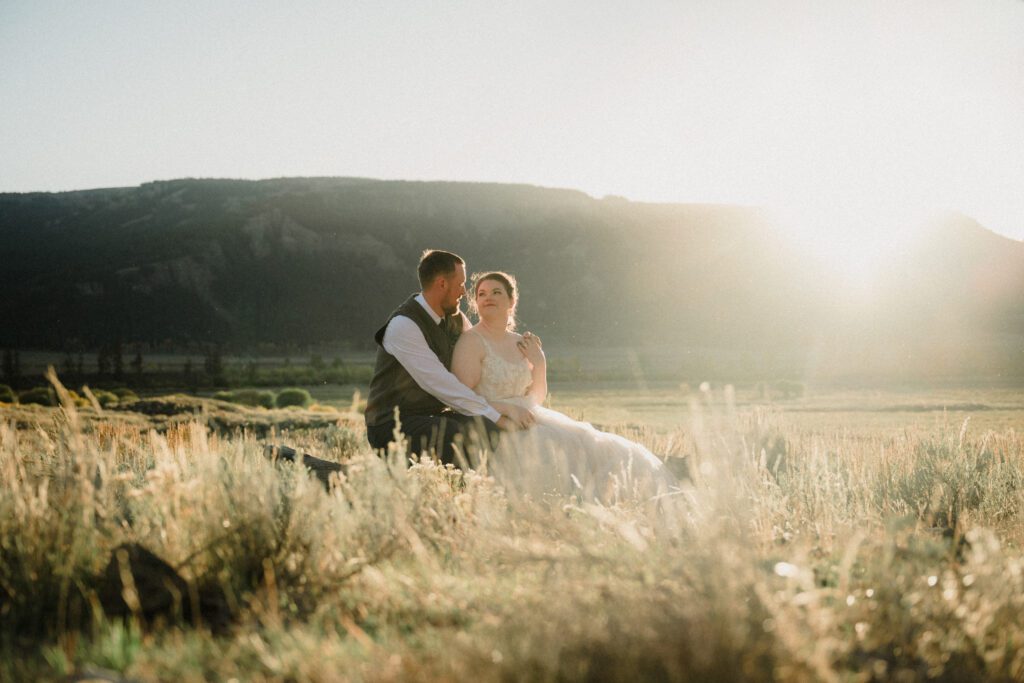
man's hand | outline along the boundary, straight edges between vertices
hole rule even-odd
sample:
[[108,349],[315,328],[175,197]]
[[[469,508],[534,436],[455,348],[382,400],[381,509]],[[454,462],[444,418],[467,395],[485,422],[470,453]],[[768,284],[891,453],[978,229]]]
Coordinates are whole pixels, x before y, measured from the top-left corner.
[[530,410],[516,404],[503,402],[494,401],[490,403],[496,409],[505,417],[509,418],[513,424],[515,424],[517,429],[525,429],[530,427],[534,424],[535,418]]
[[517,431],[521,428],[518,425],[505,415],[501,415],[496,423],[499,428],[504,431]]

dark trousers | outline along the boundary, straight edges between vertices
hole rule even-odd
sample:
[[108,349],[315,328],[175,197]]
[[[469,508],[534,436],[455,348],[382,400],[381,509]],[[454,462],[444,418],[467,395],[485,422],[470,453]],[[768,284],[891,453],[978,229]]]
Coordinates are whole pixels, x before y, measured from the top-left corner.
[[[501,429],[494,422],[482,417],[471,417],[452,412],[446,412],[441,414],[418,416],[405,415],[400,418],[402,432],[409,444],[409,452],[422,456],[435,454],[443,464],[452,464],[459,467],[476,464],[479,451],[483,447],[494,449]],[[379,425],[367,426],[368,441],[374,449],[385,449],[394,439],[395,424],[393,420]],[[459,457],[456,451],[460,451],[465,459]]]

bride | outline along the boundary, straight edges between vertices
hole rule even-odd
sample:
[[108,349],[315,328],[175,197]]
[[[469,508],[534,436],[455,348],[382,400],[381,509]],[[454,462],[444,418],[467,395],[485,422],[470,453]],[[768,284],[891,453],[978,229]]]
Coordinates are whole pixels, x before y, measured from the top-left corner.
[[659,459],[643,446],[617,435],[604,432],[541,405],[547,396],[546,359],[539,337],[528,332],[521,335],[515,332],[515,311],[518,300],[515,278],[503,271],[474,275],[470,307],[479,321],[460,336],[453,353],[452,370],[457,378],[497,407],[511,403],[529,409],[536,423],[528,430],[503,433],[499,446],[488,464],[488,470],[507,486],[536,494],[554,490],[564,493],[578,493],[585,500],[596,498],[606,501],[625,495],[652,495],[665,490],[672,483],[672,477]]

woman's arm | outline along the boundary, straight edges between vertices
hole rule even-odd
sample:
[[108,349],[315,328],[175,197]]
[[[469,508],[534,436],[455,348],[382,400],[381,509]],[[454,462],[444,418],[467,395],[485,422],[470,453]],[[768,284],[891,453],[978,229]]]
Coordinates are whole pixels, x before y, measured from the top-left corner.
[[546,363],[546,357],[543,351],[539,337],[527,331],[518,343],[520,350],[531,365],[532,382],[527,391],[527,395],[535,405],[541,405],[545,401],[547,394]]
[[483,358],[485,354],[483,343],[476,333],[465,332],[459,338],[453,351],[451,371],[460,381],[471,389],[475,389],[481,380]]

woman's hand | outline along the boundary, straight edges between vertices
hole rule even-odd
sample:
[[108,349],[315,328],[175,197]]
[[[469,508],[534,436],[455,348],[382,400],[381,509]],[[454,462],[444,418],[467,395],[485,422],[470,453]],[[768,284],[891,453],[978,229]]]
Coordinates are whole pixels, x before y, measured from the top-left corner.
[[546,359],[542,346],[540,338],[530,332],[526,332],[517,344],[520,351],[531,365],[531,383],[526,393],[532,401],[533,405],[539,406],[543,404],[547,396]]
[[546,367],[546,358],[542,348],[541,341],[539,337],[530,332],[525,332],[517,345],[520,351],[529,362],[535,367]]

